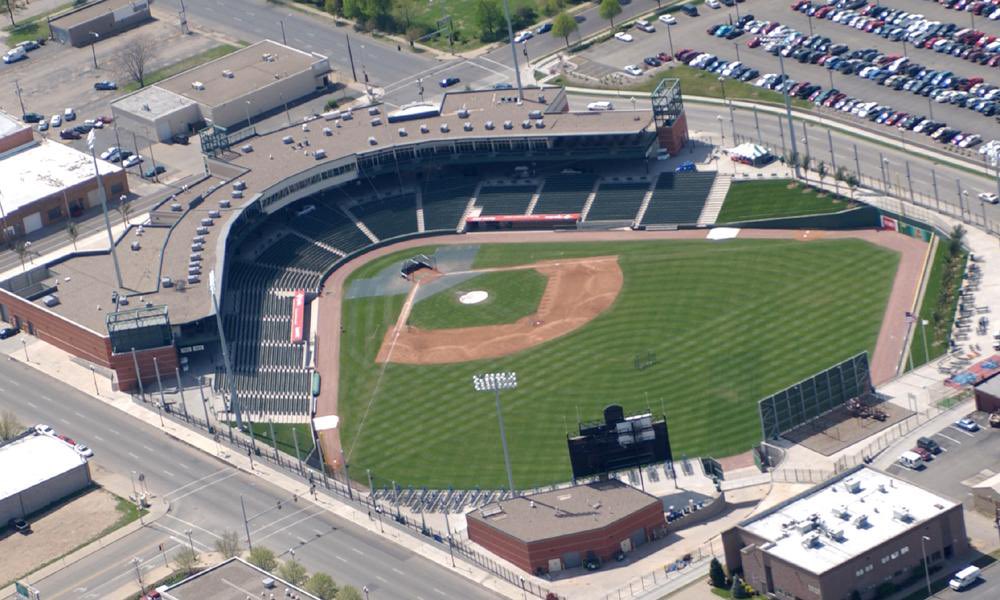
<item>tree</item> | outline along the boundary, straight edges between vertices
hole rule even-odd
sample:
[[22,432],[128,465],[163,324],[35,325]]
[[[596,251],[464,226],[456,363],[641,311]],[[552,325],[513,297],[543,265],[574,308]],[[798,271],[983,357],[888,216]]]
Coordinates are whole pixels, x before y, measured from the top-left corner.
[[599,9],[599,13],[602,18],[609,20],[612,30],[614,27],[614,17],[620,14],[623,10],[619,1],[620,0],[602,0]]
[[565,41],[567,48],[569,47],[569,36],[578,30],[578,25],[575,19],[570,15],[564,11],[559,13],[553,20],[552,25],[552,32],[554,36],[563,37]]
[[511,21],[513,29],[521,29],[529,27],[537,20],[537,14],[533,7],[526,5],[522,5],[516,9],[512,15]]
[[240,554],[242,550],[239,536],[235,531],[229,530],[225,530],[215,542],[215,549],[226,559],[234,557]]
[[476,7],[476,20],[481,32],[480,39],[493,41],[492,40],[496,39],[501,28],[503,16],[498,0],[478,0]]
[[140,87],[144,87],[147,73],[147,68],[154,55],[154,45],[147,39],[139,37],[134,39],[123,46],[119,52],[117,58],[118,67],[122,74],[139,83]]
[[305,590],[323,600],[336,600],[338,592],[338,588],[332,577],[325,573],[318,572],[312,575],[305,584]]
[[325,12],[336,15],[342,14],[343,9],[343,5],[342,0],[325,0],[323,6]]
[[746,590],[744,586],[743,582],[741,578],[737,576],[733,578],[732,587],[730,591],[731,593],[731,597],[735,599],[745,599],[750,597]]
[[127,225],[129,224],[129,217],[132,211],[132,207],[130,203],[125,200],[120,199],[118,204],[117,209],[122,218],[123,222]]
[[808,154],[804,154],[801,159],[801,165],[804,179],[808,185],[808,172],[810,168],[812,158]]
[[856,188],[858,187],[860,182],[858,178],[855,174],[851,173],[846,176],[845,181],[850,190],[851,194],[851,198],[853,201]]
[[18,257],[22,266],[22,271],[26,270],[24,262],[26,257],[30,254],[30,248],[31,242],[21,239],[17,239],[13,244],[13,251]]
[[11,23],[12,27],[17,25],[14,16],[14,0],[0,0],[0,8],[7,10]]
[[191,547],[184,547],[174,555],[173,560],[176,569],[191,574],[199,562],[199,556]]
[[77,248],[76,243],[79,236],[79,232],[78,228],[75,223],[72,219],[68,219],[66,225],[66,231],[67,235],[71,241],[75,251]]
[[248,558],[248,562],[261,569],[270,572],[276,568],[277,564],[275,557],[274,552],[267,548],[259,545],[251,550]]
[[545,0],[542,11],[545,15],[550,17],[555,15],[564,9],[565,5],[565,0]]
[[819,176],[821,184],[827,173],[827,168],[824,161],[820,161],[816,168],[817,173]]
[[415,0],[397,0],[395,4],[395,9],[396,17],[404,32],[413,27],[413,19],[417,11]]
[[341,588],[337,593],[336,600],[363,600],[361,593],[355,588],[348,585]]
[[726,587],[727,581],[726,575],[722,566],[719,560],[713,557],[710,563],[709,579],[712,586],[721,589]]
[[0,441],[6,441],[12,439],[21,433],[26,428],[18,419],[15,413],[10,410],[5,410],[0,413]]
[[283,579],[294,585],[298,586],[304,583],[307,578],[307,573],[305,567],[293,558],[282,563],[278,568],[278,575]]
[[964,240],[966,231],[962,225],[955,225],[950,234],[948,246],[949,255],[952,257],[960,256],[963,251]]

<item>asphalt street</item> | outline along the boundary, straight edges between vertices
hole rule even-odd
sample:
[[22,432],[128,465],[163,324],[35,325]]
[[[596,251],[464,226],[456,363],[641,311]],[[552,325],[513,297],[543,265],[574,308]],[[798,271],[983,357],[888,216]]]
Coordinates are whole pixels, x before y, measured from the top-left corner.
[[[0,406],[15,411],[23,423],[43,422],[95,450],[91,465],[96,474],[111,472],[124,476],[142,473],[150,493],[170,501],[171,512],[154,523],[41,581],[31,581],[47,600],[100,599],[135,578],[132,557],[139,557],[145,571],[162,564],[165,558],[156,548],[163,542],[167,557],[188,543],[187,530],[197,550],[211,550],[218,535],[231,529],[245,538],[239,499],[244,496],[248,515],[273,509],[250,523],[253,544],[266,546],[287,559],[289,549],[295,549],[295,556],[310,572],[325,571],[337,581],[370,588],[372,599],[492,598],[496,596],[402,547],[372,535],[348,521],[330,515],[301,499],[294,504],[291,494],[169,438],[156,430],[66,385],[16,361],[0,361]],[[282,510],[274,508],[281,499]]]

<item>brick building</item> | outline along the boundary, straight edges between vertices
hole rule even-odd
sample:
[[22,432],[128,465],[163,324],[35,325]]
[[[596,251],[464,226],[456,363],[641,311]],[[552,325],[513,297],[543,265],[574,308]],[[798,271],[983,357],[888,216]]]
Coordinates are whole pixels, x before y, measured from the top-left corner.
[[923,575],[922,555],[925,551],[930,565],[967,553],[969,549],[962,506],[909,483],[864,465],[859,466],[740,523],[722,535],[727,567],[742,572],[744,579],[758,592],[789,600],[847,600],[855,590],[866,600],[883,594],[895,585]]
[[615,480],[610,480],[566,488],[487,505],[466,515],[469,539],[530,573],[553,572],[581,566],[592,554],[602,561],[612,560],[619,550],[629,552],[640,545],[662,536],[665,531],[665,521],[661,500]]
[[981,382],[974,387],[974,393],[976,410],[991,413],[1000,410],[1000,376],[994,376]]

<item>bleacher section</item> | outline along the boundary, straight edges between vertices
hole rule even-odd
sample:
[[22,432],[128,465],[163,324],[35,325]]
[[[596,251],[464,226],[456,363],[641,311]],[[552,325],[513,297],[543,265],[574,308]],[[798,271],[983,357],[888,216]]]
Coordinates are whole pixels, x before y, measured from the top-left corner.
[[657,181],[650,203],[643,217],[642,224],[695,224],[701,214],[715,178],[715,172],[688,172],[684,173],[662,173]]
[[424,221],[425,231],[442,230],[456,230],[459,222],[473,193],[478,182],[477,178],[468,178],[461,177],[457,178],[436,180],[424,183],[422,192],[423,198]]
[[285,235],[280,240],[269,247],[256,259],[255,263],[282,268],[288,267],[322,273],[341,257],[326,250],[314,243],[298,235]]
[[340,210],[332,206],[316,203],[315,209],[305,214],[295,216],[289,221],[288,226],[308,237],[340,250],[346,253],[350,253],[371,243],[370,239]]
[[534,208],[533,214],[550,214],[573,213],[581,212],[596,180],[596,175],[582,175],[556,176],[546,178],[539,199]]
[[480,190],[477,200],[477,205],[482,207],[481,215],[512,215],[525,214],[532,196],[537,189],[537,185],[518,185],[514,186],[483,186]]
[[586,219],[588,221],[613,220],[633,220],[642,203],[644,196],[649,188],[649,183],[602,183],[598,189],[597,194]]
[[356,206],[350,208],[351,212],[371,230],[380,240],[384,240],[409,233],[417,232],[416,203],[416,197],[414,193],[405,195],[379,199]]

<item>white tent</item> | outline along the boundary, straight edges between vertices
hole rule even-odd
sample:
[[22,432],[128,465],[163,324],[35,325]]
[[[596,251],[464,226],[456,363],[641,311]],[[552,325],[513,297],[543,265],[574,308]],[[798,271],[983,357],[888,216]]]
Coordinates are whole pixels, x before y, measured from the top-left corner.
[[760,145],[748,142],[729,149],[727,152],[730,156],[743,158],[754,163],[761,159],[771,156],[771,152],[766,148]]

